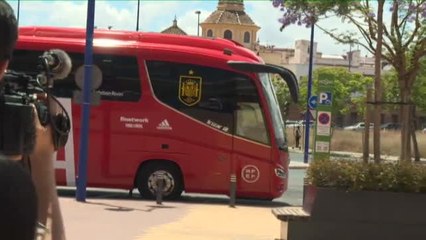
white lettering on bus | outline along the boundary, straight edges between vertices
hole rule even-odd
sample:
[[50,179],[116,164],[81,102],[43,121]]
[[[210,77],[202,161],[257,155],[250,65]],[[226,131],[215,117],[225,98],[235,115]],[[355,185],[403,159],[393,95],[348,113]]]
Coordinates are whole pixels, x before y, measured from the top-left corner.
[[65,159],[57,159],[58,155],[55,151],[54,158],[54,165],[55,169],[64,169],[66,174],[66,185],[69,186],[75,186],[75,165],[74,158],[75,160],[74,151],[73,126],[73,124],[72,119],[73,119],[71,106],[72,104],[72,99],[58,98],[59,102],[63,105],[69,116],[71,120],[71,129],[69,134],[67,143],[66,143],[64,151],[65,151]]
[[131,123],[149,123],[149,119],[147,118],[138,118],[130,117],[120,116],[120,122]]
[[138,118],[130,117],[120,116],[120,122],[123,122],[125,127],[125,128],[142,129],[143,129],[143,123],[149,123],[149,119],[147,118]]
[[108,96],[123,97],[124,95],[124,93],[123,92],[109,91],[101,90],[96,91],[102,96]]
[[125,127],[128,128],[132,128],[143,129],[143,125],[141,124],[135,124],[129,123],[125,123]]
[[223,126],[217,123],[210,120],[207,120],[207,124],[210,125],[210,126],[223,131],[226,132],[230,131],[229,130],[229,127],[225,126]]

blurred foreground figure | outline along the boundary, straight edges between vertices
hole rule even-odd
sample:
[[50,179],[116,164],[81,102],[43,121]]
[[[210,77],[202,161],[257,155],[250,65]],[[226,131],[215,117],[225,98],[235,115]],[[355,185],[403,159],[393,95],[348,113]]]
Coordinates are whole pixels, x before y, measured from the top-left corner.
[[[45,127],[40,124],[36,110],[28,119],[24,119],[29,124],[25,127],[26,137],[24,141],[25,151],[31,153],[26,155],[22,153],[7,153],[0,151],[0,239],[15,240],[36,240],[35,232],[45,232],[53,240],[65,240],[65,234],[56,188],[53,161],[54,148],[52,131],[49,125]],[[18,37],[18,28],[16,18],[10,5],[5,0],[0,0],[0,87],[4,83],[3,79]],[[0,124],[4,124],[0,128],[1,150],[8,139],[17,138],[17,136],[10,136],[2,133],[9,127],[3,121],[6,109],[4,95],[0,93]],[[36,239],[45,239],[43,235],[39,235]],[[16,119],[17,122],[23,119]]]

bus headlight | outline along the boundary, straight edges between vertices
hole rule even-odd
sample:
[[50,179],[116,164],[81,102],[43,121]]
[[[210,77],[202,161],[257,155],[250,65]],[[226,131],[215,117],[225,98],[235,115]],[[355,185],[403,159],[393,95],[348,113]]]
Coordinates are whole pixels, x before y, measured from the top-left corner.
[[283,179],[287,178],[287,175],[284,169],[280,168],[275,168],[275,172],[276,176]]

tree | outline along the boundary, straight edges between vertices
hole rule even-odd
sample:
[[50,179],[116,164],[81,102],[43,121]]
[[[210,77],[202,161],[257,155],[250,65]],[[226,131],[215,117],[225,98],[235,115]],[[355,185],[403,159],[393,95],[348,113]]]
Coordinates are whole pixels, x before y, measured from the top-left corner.
[[425,111],[426,111],[426,100],[425,96],[426,90],[426,57],[422,59],[420,70],[414,83],[413,92],[413,101],[420,110]]
[[[373,80],[369,77],[366,77],[359,73],[350,73],[347,68],[333,67],[323,67],[315,70],[313,74],[313,93],[317,93],[318,84],[320,80],[320,75],[323,79],[324,77],[333,82],[332,93],[333,91],[333,98],[332,115],[345,114],[355,109],[358,112],[363,112],[363,104],[365,101],[365,86],[372,83]],[[307,97],[307,88],[308,80],[306,77],[302,77],[299,88],[301,97]],[[302,108],[306,108],[305,104],[300,103]]]
[[[412,96],[413,102],[418,109],[425,112],[426,110],[426,98],[424,97],[426,92],[426,58],[422,58],[420,70],[417,76],[413,86],[413,92]],[[393,69],[383,75],[384,97],[383,99],[385,102],[392,103],[398,102],[400,98],[400,93],[398,85],[398,77],[397,72]],[[389,104],[386,109],[391,110],[397,110],[395,104]]]
[[[355,109],[360,113],[364,112],[365,92],[365,86],[372,83],[373,79],[365,76],[359,73],[350,73],[347,68],[339,67],[325,67],[316,69],[313,73],[313,92],[316,93],[320,76],[325,77],[334,83],[332,88],[334,101],[333,102],[332,115],[345,114]],[[273,77],[273,81],[280,104],[283,109],[290,101],[288,89],[284,82]],[[299,87],[300,97],[303,99],[307,97],[307,87],[308,81],[307,77],[302,77],[300,80]],[[303,102],[299,102],[298,104],[300,108],[306,110],[306,106]]]
[[[390,25],[382,24],[385,0],[374,1],[366,0],[359,1],[339,0],[312,1],[306,0],[274,0],[273,5],[283,11],[283,17],[279,20],[282,25],[281,29],[291,24],[307,25],[314,24],[340,43],[355,44],[362,46],[371,53],[375,54],[377,71],[375,83],[376,107],[380,105],[380,85],[381,81],[379,71],[381,67],[380,58],[382,58],[394,68],[397,75],[399,91],[399,99],[401,103],[402,128],[401,141],[401,153],[400,160],[411,160],[409,124],[410,120],[410,105],[412,101],[413,88],[417,74],[420,70],[420,59],[426,55],[426,0],[397,0],[387,1],[391,15]],[[340,33],[335,29],[327,29],[320,27],[317,20],[321,17],[327,17],[330,13],[353,25],[358,31]],[[376,142],[377,137],[375,133],[375,160],[377,159]],[[377,14],[373,13],[374,3],[377,3]]]

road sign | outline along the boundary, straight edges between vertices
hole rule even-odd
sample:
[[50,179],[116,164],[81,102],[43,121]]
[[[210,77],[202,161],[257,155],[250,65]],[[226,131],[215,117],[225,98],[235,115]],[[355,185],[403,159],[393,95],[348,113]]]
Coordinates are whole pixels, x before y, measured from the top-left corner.
[[333,85],[328,82],[330,82],[326,74],[320,74],[317,89],[317,101],[316,108],[317,112],[316,117],[316,125],[314,145],[314,159],[330,159],[331,130],[332,106]]
[[311,96],[308,101],[309,108],[312,109],[316,109],[317,103],[317,96]]
[[319,93],[318,104],[323,105],[332,105],[332,96],[331,92],[321,92]]
[[315,120],[316,118],[316,110],[312,109],[309,110],[309,111],[311,115],[311,119]]
[[331,117],[329,113],[327,112],[321,112],[318,116],[318,122],[322,125],[329,125],[330,123],[330,119]]

